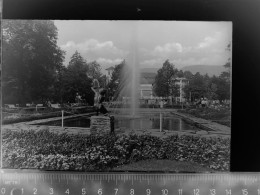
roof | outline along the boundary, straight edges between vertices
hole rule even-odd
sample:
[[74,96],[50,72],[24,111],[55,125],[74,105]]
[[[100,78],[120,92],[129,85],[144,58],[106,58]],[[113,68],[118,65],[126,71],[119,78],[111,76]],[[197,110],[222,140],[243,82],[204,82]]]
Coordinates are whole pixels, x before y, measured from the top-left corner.
[[189,80],[184,77],[176,77],[172,79],[175,80]]
[[114,70],[114,67],[112,66],[106,69],[104,70]]
[[141,73],[140,78],[140,84],[153,84],[155,80],[156,74],[157,73]]

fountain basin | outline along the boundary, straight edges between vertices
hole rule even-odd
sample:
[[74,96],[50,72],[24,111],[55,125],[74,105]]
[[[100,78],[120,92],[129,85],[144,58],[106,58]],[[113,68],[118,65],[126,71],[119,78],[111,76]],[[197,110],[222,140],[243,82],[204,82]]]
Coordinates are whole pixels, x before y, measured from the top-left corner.
[[[123,115],[114,115],[115,119],[115,129],[121,128],[126,130],[131,129],[131,130],[140,129],[148,130],[151,129],[160,129],[160,114],[158,113],[152,113],[148,114],[139,114],[135,116],[121,114]],[[162,118],[162,129],[165,130],[173,131],[198,130],[202,130],[197,127],[184,121],[182,118],[175,115],[168,114],[164,114]],[[90,117],[74,117],[76,118],[65,119],[64,122],[64,127],[81,127],[90,128]],[[37,125],[61,126],[61,120],[57,120],[53,121],[51,121],[44,123],[40,123],[34,125]]]

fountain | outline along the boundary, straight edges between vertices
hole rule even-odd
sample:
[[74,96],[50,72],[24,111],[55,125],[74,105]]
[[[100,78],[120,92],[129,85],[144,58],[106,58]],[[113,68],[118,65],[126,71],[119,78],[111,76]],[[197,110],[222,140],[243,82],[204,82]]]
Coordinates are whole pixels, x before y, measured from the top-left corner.
[[138,56],[138,41],[137,32],[138,22],[133,21],[132,24],[132,37],[130,41],[130,51],[124,62],[124,65],[120,77],[121,82],[118,91],[119,95],[116,101],[122,101],[122,98],[123,99],[129,103],[130,103],[130,108],[128,109],[121,109],[120,114],[126,114],[125,111],[129,117],[134,118],[138,117],[139,105],[139,92],[140,78],[140,74]]
[[[138,44],[137,35],[137,22],[132,22],[132,38],[130,41],[130,50],[129,54],[126,59],[123,63],[123,68],[121,71],[119,87],[117,93],[119,94],[117,100],[122,100],[123,97],[130,100],[130,110],[124,109],[120,111],[120,115],[125,114],[124,112],[127,111],[127,117],[131,118],[135,118],[139,117],[138,115],[139,101],[139,95],[140,75],[138,59],[138,47],[137,42]],[[114,125],[114,116],[110,117],[104,116],[92,116],[91,119],[90,130],[92,134],[103,133],[108,132],[113,130],[112,126]],[[135,123],[134,119],[132,123]]]

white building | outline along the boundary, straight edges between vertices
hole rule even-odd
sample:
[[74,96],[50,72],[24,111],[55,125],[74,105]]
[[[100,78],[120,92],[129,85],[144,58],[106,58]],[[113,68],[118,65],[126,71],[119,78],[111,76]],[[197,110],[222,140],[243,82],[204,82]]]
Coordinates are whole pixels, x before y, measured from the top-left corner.
[[110,67],[106,69],[105,68],[106,72],[105,71],[106,78],[106,84],[108,84],[111,79],[112,75],[113,72],[115,68],[112,66]]
[[189,83],[188,79],[187,79],[183,77],[174,77],[173,80],[173,84],[179,86],[179,96],[175,97],[175,101],[178,102],[185,102],[186,100],[186,98],[184,98],[185,94],[184,90],[183,90],[185,86]]
[[140,85],[139,89],[140,93],[140,99],[153,99],[153,82],[154,84],[156,74],[152,73],[141,73],[140,78]]

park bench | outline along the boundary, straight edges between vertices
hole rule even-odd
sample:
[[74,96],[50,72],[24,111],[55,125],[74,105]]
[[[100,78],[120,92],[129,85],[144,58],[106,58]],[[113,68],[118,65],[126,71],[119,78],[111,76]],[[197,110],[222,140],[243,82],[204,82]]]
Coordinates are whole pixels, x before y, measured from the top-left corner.
[[4,107],[8,109],[17,109],[17,107],[15,105],[11,104],[5,104]]
[[51,107],[54,108],[60,108],[60,104],[51,104]]

